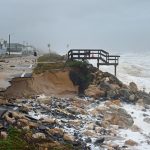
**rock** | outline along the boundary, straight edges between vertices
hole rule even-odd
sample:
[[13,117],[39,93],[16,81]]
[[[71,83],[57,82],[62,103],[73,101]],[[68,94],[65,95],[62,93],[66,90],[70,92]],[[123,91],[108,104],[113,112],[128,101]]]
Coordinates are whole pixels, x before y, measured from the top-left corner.
[[56,119],[52,118],[42,118],[44,119],[40,122],[45,123],[52,125],[50,124],[55,124],[56,123]]
[[90,137],[95,137],[96,135],[94,131],[95,130],[87,130],[83,132],[84,135]]
[[137,86],[134,82],[130,82],[129,85],[130,92],[131,90],[134,94],[135,93],[138,91],[138,87]]
[[28,114],[29,110],[30,112],[30,107],[29,107],[25,105],[24,105],[20,107],[20,111],[24,113]]
[[112,89],[110,84],[106,81],[101,81],[99,85],[101,89],[105,90],[103,91],[108,91]]
[[87,113],[84,109],[78,107],[72,106],[69,107],[68,106],[66,110],[70,113],[74,115],[83,114],[83,115]]
[[41,97],[37,98],[37,101],[42,104],[50,104],[51,102],[51,98],[50,97],[46,97],[42,98]]
[[136,146],[138,145],[138,143],[130,139],[125,141],[125,145]]
[[13,117],[16,119],[25,118],[25,116],[17,112],[11,112]]
[[30,127],[29,126],[25,126],[21,128],[24,130],[30,130]]
[[6,140],[8,136],[7,132],[3,131],[1,131],[0,136],[0,138]]
[[141,130],[137,125],[133,125],[130,129],[132,130],[130,131],[136,132],[140,132]]
[[104,114],[104,120],[110,123],[110,124],[117,125],[122,128],[128,128],[132,126],[134,122],[133,119],[130,114],[127,113],[125,109],[124,111],[124,109],[119,107],[116,105],[111,105],[108,109],[107,111],[103,112]]
[[7,109],[0,108],[0,118],[2,118],[7,111]]
[[67,133],[66,132],[63,136],[63,139],[66,141],[73,142],[75,140],[74,136],[71,135]]
[[26,119],[18,119],[18,121],[19,121],[21,126],[25,126],[29,125],[29,121]]
[[135,101],[135,95],[133,94],[129,96],[129,100],[131,101]]
[[119,93],[115,90],[111,90],[107,91],[107,97],[110,98],[115,98],[118,94]]
[[110,89],[112,90],[116,90],[120,89],[120,86],[117,84],[110,84]]
[[148,117],[147,117],[143,119],[143,121],[149,124],[150,124],[150,118]]
[[[5,104],[9,102],[2,97],[0,97],[0,105],[4,105]],[[4,91],[3,90],[5,91],[5,89],[0,88],[0,91]]]
[[104,91],[99,89],[96,85],[91,85],[88,87],[89,88],[85,90],[85,95],[91,97],[95,98],[96,99],[100,97],[104,97],[105,96],[105,92]]
[[90,130],[94,130],[95,124],[93,123],[89,123],[86,128],[86,129]]
[[119,90],[119,92],[120,96],[125,97],[123,98],[129,99],[130,95],[130,93],[129,89],[127,89],[123,88]]
[[80,127],[81,123],[81,120],[77,119],[73,120],[69,120],[69,124],[75,126],[76,128]]
[[114,105],[121,106],[121,103],[119,99],[116,100],[108,101],[105,102],[105,104],[108,108],[110,105]]
[[87,143],[91,143],[92,141],[90,137],[89,137],[85,139],[86,144]]
[[55,128],[53,129],[49,129],[48,132],[49,134],[54,136],[63,137],[63,135],[64,131],[60,128]]
[[95,145],[99,145],[103,143],[105,139],[106,138],[102,137],[97,139],[96,140],[94,143]]
[[7,115],[9,114],[5,115],[5,120],[10,124],[14,124],[16,122],[15,118],[12,118]]
[[29,124],[28,124],[30,128],[30,129],[37,128],[38,128],[38,124],[33,122],[29,122]]
[[37,133],[36,133],[31,136],[35,139],[46,139],[46,137],[44,133],[39,133],[41,132]]

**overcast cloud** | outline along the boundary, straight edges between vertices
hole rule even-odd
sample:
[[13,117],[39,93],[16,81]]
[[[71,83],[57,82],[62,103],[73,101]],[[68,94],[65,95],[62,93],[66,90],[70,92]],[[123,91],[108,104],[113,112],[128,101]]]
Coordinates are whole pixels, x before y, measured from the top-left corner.
[[8,39],[8,34],[11,33],[11,42],[21,42],[25,41],[38,47],[44,50],[48,49],[47,48],[47,44],[50,42],[52,50],[61,51],[66,51],[66,45],[69,44],[71,48],[101,48],[110,51],[148,51],[150,48],[150,0],[0,0],[0,38]]

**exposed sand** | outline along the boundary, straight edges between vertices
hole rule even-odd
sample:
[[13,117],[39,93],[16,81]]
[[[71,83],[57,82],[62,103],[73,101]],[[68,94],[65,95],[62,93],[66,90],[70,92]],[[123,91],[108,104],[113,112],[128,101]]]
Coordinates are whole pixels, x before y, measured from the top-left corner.
[[67,70],[60,70],[58,71],[46,72],[46,73],[35,75],[34,74],[32,78],[19,78],[13,79],[11,83],[12,85],[9,87],[8,88],[5,93],[5,96],[10,98],[11,97],[19,98],[24,97],[28,97],[34,95],[38,95],[43,94],[51,96],[55,96],[59,97],[63,96],[64,97],[68,97],[76,95],[78,90],[78,87],[73,85],[73,84],[69,77],[69,71]]

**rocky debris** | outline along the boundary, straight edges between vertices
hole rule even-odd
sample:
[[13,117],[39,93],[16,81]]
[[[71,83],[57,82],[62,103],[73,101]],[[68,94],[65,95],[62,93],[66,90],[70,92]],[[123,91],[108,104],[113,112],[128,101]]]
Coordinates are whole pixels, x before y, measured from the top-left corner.
[[125,145],[136,146],[139,144],[133,140],[130,139],[125,141]]
[[98,87],[94,85],[90,85],[88,88],[88,89],[85,90],[85,95],[90,97],[94,97],[95,99],[100,97],[104,97],[105,96],[105,92],[104,91],[99,89]]
[[36,133],[31,136],[35,139],[46,139],[46,137],[44,133]]
[[130,131],[136,132],[140,132],[141,130],[137,125],[133,125],[130,129],[132,130]]
[[[27,139],[30,139],[32,141],[43,141],[45,144],[45,148],[49,148],[52,143],[55,141],[62,146],[62,144],[68,143],[72,145],[74,148],[79,149],[76,147],[84,147],[81,149],[88,149],[88,144],[92,146],[102,148],[117,149],[121,149],[121,147],[117,145],[108,143],[110,140],[113,141],[116,139],[120,141],[121,137],[118,137],[118,130],[121,128],[130,128],[131,131],[136,132],[142,132],[136,125],[133,125],[133,118],[122,108],[123,104],[121,98],[115,99],[110,99],[103,97],[96,99],[87,97],[83,98],[77,98],[79,97],[71,98],[64,98],[48,97],[44,97],[47,102],[43,104],[42,101],[35,97],[34,99],[19,99],[14,102],[9,104],[0,106],[1,110],[1,118],[0,125],[1,123],[0,131],[7,133],[7,128],[10,126],[23,130],[27,133]],[[44,143],[38,143],[39,146],[44,146]],[[51,144],[46,144],[47,142]]]
[[65,133],[63,136],[63,138],[65,141],[72,142],[75,140],[74,136],[73,136],[69,134]]
[[150,117],[147,117],[143,119],[143,121],[149,124],[150,124]]
[[129,85],[129,89],[134,93],[136,93],[138,91],[138,87],[137,86],[134,82],[130,82]]

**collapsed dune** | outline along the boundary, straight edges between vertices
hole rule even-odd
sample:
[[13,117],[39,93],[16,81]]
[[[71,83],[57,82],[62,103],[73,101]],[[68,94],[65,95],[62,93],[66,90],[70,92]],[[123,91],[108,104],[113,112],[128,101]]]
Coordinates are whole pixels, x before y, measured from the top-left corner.
[[58,96],[69,97],[77,94],[78,88],[76,85],[75,87],[69,77],[69,71],[67,70],[58,70],[56,71],[47,72],[40,74],[35,74],[30,78],[14,78],[11,82],[11,86],[7,88],[5,92],[4,91],[4,96],[8,98],[14,98],[29,97],[35,95],[44,94],[50,96]]

